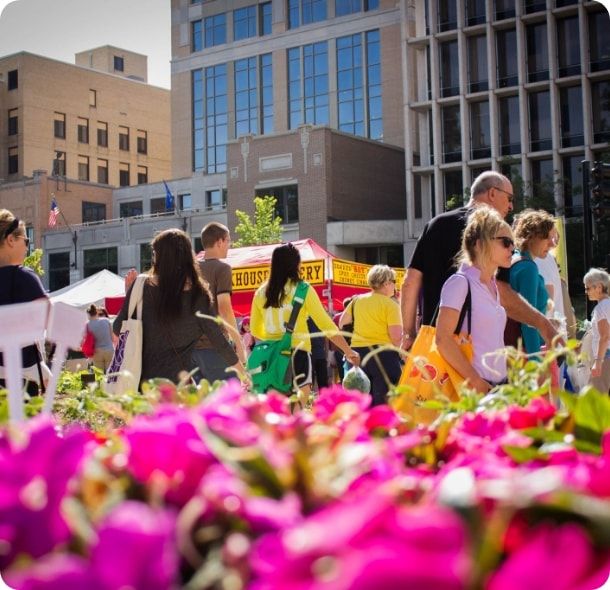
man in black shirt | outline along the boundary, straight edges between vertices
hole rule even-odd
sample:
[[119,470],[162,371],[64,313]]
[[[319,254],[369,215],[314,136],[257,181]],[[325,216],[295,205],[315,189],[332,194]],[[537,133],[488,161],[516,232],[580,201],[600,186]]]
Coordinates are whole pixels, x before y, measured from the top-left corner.
[[[422,324],[429,325],[440,299],[440,295],[443,284],[457,269],[455,259],[461,249],[461,239],[470,211],[478,205],[485,204],[494,208],[505,218],[513,208],[513,191],[512,184],[506,176],[494,171],[488,171],[479,175],[474,181],[471,188],[471,199],[465,207],[438,215],[427,223],[418,241],[409,265],[407,274],[401,289],[401,306],[404,332],[403,346],[406,350],[412,346],[416,331],[416,313],[420,289],[423,295]],[[549,344],[556,335],[556,330],[546,317],[531,306],[509,286],[507,273],[498,277],[498,286],[501,302],[510,317],[518,321],[535,327]]]

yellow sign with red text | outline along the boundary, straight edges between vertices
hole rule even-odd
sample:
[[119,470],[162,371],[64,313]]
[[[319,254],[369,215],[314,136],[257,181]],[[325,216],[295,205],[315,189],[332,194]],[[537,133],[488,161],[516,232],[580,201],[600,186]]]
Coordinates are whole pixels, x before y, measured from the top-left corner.
[[[367,275],[372,266],[371,265],[336,259],[332,259],[333,279],[333,284],[362,287],[367,287]],[[405,273],[405,268],[394,268],[396,275],[396,287],[400,288],[404,279]]]
[[[264,282],[268,279],[270,272],[270,265],[264,265],[245,267],[236,267],[232,269],[232,288],[234,292],[256,290]],[[325,281],[325,264],[323,260],[301,262],[301,278],[312,285],[323,285]]]

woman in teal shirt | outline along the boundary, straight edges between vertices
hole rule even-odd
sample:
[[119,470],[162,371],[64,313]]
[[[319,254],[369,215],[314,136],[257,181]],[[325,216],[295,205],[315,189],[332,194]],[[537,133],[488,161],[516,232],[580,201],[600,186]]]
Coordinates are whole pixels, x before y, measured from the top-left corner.
[[[517,249],[514,254],[510,274],[510,286],[521,295],[534,307],[542,313],[546,313],[549,296],[543,280],[533,259],[534,257],[545,258],[553,246],[552,231],[554,227],[554,217],[544,210],[533,210],[527,209],[515,217],[513,228]],[[544,341],[537,329],[525,324],[521,324],[521,334],[525,351],[529,354],[539,353]]]

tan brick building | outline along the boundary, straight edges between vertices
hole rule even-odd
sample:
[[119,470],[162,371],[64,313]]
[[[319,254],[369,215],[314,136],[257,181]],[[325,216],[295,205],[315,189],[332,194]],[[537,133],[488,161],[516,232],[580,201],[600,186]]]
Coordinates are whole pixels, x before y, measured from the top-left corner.
[[148,85],[138,79],[146,79],[146,57],[113,47],[103,47],[77,55],[78,66],[23,52],[0,58],[0,181],[8,182],[32,176],[35,170],[47,170],[50,174],[115,186],[124,186],[157,181],[170,176],[170,140],[169,91]]

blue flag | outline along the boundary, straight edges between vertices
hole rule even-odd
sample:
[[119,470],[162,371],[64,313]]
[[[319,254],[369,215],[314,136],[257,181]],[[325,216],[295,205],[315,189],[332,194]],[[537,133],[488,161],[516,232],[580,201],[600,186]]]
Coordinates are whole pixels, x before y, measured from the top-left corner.
[[171,192],[171,191],[166,182],[167,181],[163,181],[166,191],[165,203],[165,207],[166,211],[173,211],[175,207],[174,206],[174,197]]

